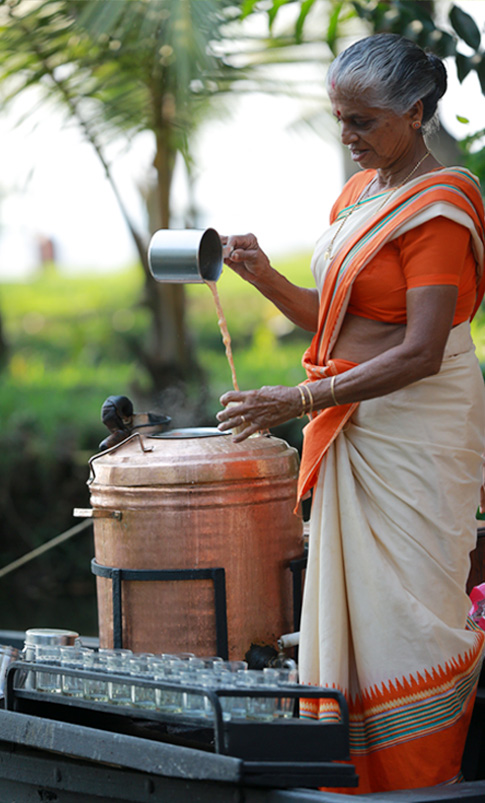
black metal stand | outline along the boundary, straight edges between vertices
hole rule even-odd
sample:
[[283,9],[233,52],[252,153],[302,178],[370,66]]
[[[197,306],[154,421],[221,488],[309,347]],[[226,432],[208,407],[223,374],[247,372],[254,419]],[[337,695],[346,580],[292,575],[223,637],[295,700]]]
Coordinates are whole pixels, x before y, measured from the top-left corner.
[[126,569],[103,566],[94,559],[91,562],[91,570],[94,575],[112,580],[113,626],[114,648],[122,648],[123,644],[122,613],[122,581],[183,581],[211,579],[214,585],[214,597],[217,655],[228,661],[228,639],[226,597],[225,572],[224,568],[212,568],[165,570]]
[[300,625],[303,589],[303,572],[307,565],[307,557],[306,555],[300,558],[290,561],[289,567],[292,573],[292,580],[293,586],[292,590],[293,594],[293,619],[295,632],[299,631]]

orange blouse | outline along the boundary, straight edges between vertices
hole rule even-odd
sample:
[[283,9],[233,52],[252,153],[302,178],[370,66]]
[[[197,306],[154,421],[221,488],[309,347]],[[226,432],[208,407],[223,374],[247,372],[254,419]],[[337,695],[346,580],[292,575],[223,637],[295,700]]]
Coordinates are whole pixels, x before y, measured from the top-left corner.
[[[449,219],[439,216],[386,243],[375,256],[357,276],[354,282],[347,311],[358,316],[389,323],[406,324],[406,290],[412,288],[433,285],[452,285],[458,287],[458,295],[453,326],[470,318],[475,304],[477,288],[476,263],[472,248],[472,238],[467,228]],[[367,170],[356,174],[348,181],[331,212],[331,222],[341,209],[356,202],[364,188],[375,175],[375,170]]]
[[476,265],[471,245],[471,237],[468,229],[455,222],[440,216],[415,228],[385,244],[378,253],[357,276],[354,282],[347,311],[358,316],[390,323],[406,324],[406,290],[412,288],[433,285],[452,285],[458,287],[458,296],[453,323],[454,326],[470,318],[476,298]]

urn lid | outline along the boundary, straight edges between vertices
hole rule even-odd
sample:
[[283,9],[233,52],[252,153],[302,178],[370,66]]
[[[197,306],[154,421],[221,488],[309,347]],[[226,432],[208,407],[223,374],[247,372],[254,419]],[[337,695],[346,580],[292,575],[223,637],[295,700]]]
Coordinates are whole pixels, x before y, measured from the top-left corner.
[[298,452],[283,440],[269,435],[254,435],[241,443],[234,443],[231,435],[221,434],[216,428],[199,428],[183,430],[174,430],[159,434],[144,436],[136,432],[123,442],[110,449],[95,455],[89,460],[91,472],[89,484],[93,486],[143,486],[184,485],[220,482],[234,482],[255,478],[264,479],[281,476],[296,477],[298,473]]

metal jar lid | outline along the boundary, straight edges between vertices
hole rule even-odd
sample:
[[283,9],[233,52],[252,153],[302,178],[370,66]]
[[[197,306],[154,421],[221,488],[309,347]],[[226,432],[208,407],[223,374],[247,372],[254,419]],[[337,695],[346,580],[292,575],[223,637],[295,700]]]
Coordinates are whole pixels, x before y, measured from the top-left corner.
[[33,628],[27,630],[25,634],[25,646],[40,645],[73,645],[79,636],[77,632],[63,629],[45,628]]

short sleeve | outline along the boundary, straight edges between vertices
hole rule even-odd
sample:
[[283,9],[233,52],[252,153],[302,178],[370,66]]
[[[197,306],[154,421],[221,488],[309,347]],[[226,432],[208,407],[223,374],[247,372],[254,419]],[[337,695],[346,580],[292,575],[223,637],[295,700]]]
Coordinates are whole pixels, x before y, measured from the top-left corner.
[[467,285],[469,280],[475,281],[473,276],[464,276],[465,268],[467,273],[469,266],[474,265],[471,249],[471,238],[467,228],[443,216],[438,216],[400,236],[393,241],[399,248],[402,268],[408,289],[431,285],[446,285],[463,286],[463,279]]

